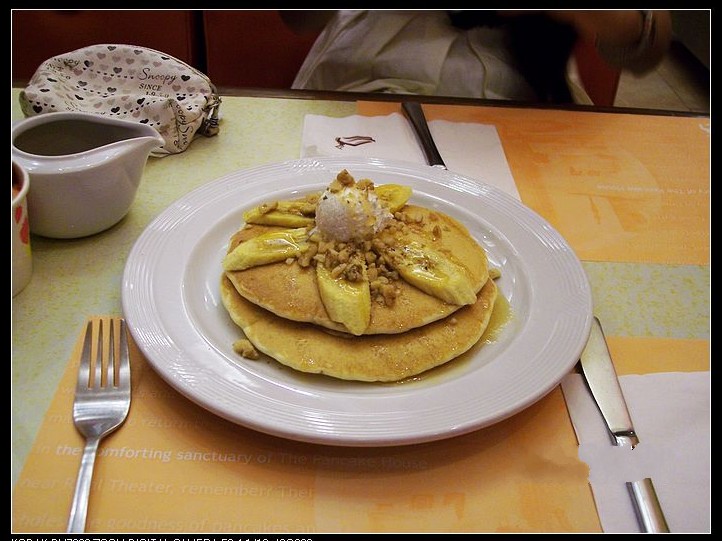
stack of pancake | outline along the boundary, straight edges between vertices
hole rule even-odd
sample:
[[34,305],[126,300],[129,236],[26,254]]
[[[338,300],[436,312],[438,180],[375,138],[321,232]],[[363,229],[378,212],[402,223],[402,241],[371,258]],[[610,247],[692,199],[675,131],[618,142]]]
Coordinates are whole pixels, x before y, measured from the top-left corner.
[[[388,303],[377,297],[371,299],[370,318],[364,329],[352,331],[342,322],[332,320],[319,288],[319,278],[314,265],[301,265],[296,257],[288,257],[271,262],[259,257],[259,263],[237,271],[225,265],[221,281],[222,301],[229,314],[254,349],[289,367],[303,372],[323,374],[346,380],[395,382],[414,376],[452,360],[468,350],[479,341],[489,322],[498,291],[489,274],[486,252],[470,235],[462,223],[438,211],[404,203],[394,210],[395,220],[403,220],[403,230],[437,258],[441,257],[459,273],[475,294],[464,305],[443,300],[431,289],[414,285],[401,277],[394,281],[395,295]],[[230,256],[239,245],[272,232],[290,231],[289,227],[259,223],[265,220],[255,220],[253,224],[246,224],[230,238],[228,250]],[[416,253],[415,266],[428,267],[429,261],[420,261]],[[427,280],[438,279],[423,268]],[[405,237],[399,242],[399,251],[408,243]],[[309,235],[314,233],[313,226],[308,226]]]

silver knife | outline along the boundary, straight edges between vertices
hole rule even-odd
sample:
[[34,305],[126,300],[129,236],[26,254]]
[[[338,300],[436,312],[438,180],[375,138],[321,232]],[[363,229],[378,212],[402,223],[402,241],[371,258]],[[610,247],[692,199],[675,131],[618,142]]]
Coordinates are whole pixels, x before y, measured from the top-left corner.
[[[614,445],[633,449],[639,443],[609,351],[599,319],[594,317],[589,339],[581,355],[580,362],[583,375],[609,430]],[[650,477],[642,480],[626,483],[633,502],[638,521],[644,532],[655,533],[670,532]]]
[[445,169],[447,168],[430,133],[427,121],[421,106],[418,102],[403,102],[402,105],[403,110],[411,122],[417,136],[424,152],[428,165]]

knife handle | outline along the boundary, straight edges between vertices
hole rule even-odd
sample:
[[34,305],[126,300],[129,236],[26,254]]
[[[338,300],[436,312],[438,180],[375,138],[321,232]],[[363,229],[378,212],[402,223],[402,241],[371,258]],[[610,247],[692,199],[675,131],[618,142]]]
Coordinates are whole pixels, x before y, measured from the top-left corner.
[[638,520],[645,533],[666,533],[670,532],[669,528],[652,482],[651,478],[646,478],[640,481],[628,482],[626,484],[633,502]]
[[426,119],[420,104],[416,102],[403,102],[402,107],[405,113],[411,122],[419,139],[428,164],[432,166],[440,167],[446,169],[446,166],[430,133]]

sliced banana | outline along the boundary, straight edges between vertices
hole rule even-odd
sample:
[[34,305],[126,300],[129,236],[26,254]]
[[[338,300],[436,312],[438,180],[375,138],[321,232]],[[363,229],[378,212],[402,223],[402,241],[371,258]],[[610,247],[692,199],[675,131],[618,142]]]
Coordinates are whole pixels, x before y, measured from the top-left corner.
[[265,204],[244,212],[243,217],[245,222],[255,224],[297,228],[309,226],[314,224],[315,205],[307,201],[279,201],[270,205]]
[[241,243],[233,250],[224,257],[222,264],[225,271],[238,271],[253,267],[286,260],[290,257],[295,257],[309,249],[308,230],[305,227],[280,231],[273,231],[259,235]]
[[473,304],[476,300],[476,293],[473,282],[466,269],[449,255],[440,252],[412,235],[408,235],[394,246],[387,249],[387,255],[391,265],[401,276],[404,280],[420,289],[426,293],[451,304],[460,305]]
[[330,271],[323,264],[316,265],[316,273],[319,291],[324,306],[330,318],[334,321],[342,324],[354,335],[362,335],[370,323],[371,313],[371,300],[369,283],[365,263],[361,260],[359,263],[362,274],[362,280],[356,281],[350,281],[341,276],[333,277]]
[[392,214],[401,209],[408,201],[412,193],[411,187],[395,184],[385,184],[383,185],[374,186],[374,192],[384,206],[386,206]]

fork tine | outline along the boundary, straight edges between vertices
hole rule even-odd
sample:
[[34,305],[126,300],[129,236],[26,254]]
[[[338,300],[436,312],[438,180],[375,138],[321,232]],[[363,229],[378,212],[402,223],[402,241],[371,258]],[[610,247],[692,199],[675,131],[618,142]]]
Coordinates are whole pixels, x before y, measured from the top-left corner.
[[102,318],[99,318],[96,323],[97,334],[95,338],[95,355],[91,365],[91,372],[93,376],[90,387],[93,388],[98,388],[102,386],[102,379],[103,373],[102,364],[104,356],[104,331]]
[[127,331],[127,327],[123,318],[119,318],[119,343],[119,359],[118,378],[116,381],[116,385],[122,390],[129,390],[131,382],[130,371],[130,366]]
[[90,378],[90,369],[92,353],[92,339],[93,331],[92,320],[87,323],[81,356],[77,380],[77,390],[86,389],[89,387],[91,379]]
[[107,343],[107,355],[103,355],[105,362],[104,366],[102,367],[104,377],[101,384],[104,387],[110,387],[114,386],[115,356],[115,345],[114,320],[110,318],[102,320],[105,330],[104,343]]
[[104,336],[103,329],[103,318],[98,318],[96,327],[98,328],[98,333],[95,339],[95,357],[90,359],[90,384],[87,386],[93,389],[97,389],[103,386],[103,359],[105,356],[103,353],[103,340]]

